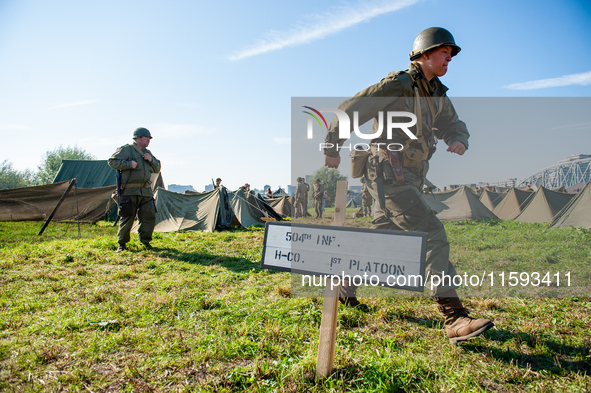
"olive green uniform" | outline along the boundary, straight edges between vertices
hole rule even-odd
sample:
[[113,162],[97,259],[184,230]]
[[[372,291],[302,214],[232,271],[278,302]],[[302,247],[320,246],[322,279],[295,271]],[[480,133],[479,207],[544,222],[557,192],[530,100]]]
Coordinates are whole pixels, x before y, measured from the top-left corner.
[[322,207],[322,203],[324,196],[324,186],[321,184],[315,183],[314,186],[313,196],[315,203],[315,208],[316,218],[322,218],[322,214],[323,210]]
[[[138,229],[139,239],[142,244],[150,244],[155,224],[155,216],[156,212],[150,180],[152,173],[158,173],[161,167],[160,163],[148,149],[141,149],[134,143],[120,147],[109,159],[108,164],[113,168],[121,171],[121,185],[122,189],[121,202],[119,209],[119,218],[118,243],[124,245],[130,240],[130,232],[137,214],[140,225]],[[152,162],[149,162],[142,157],[146,152],[152,156]],[[136,168],[132,169],[132,160],[137,163]]]
[[296,200],[296,218],[301,217],[305,217],[305,213],[307,209],[307,188],[304,182],[299,182],[297,186],[295,198]]
[[361,211],[365,217],[370,217],[371,215],[372,209],[373,199],[369,190],[369,189],[365,183],[363,183],[361,191],[362,193],[362,209]]
[[[456,271],[449,259],[450,248],[443,225],[430,208],[419,191],[423,184],[429,166],[428,161],[435,150],[436,139],[443,139],[448,146],[457,141],[462,143],[468,148],[469,134],[464,122],[460,121],[452,104],[446,94],[447,89],[436,76],[431,81],[427,81],[418,64],[413,62],[408,70],[392,72],[378,83],[365,89],[352,98],[340,104],[339,109],[344,111],[353,119],[353,112],[358,111],[360,125],[374,118],[372,134],[379,130],[377,116],[379,111],[402,111],[415,113],[422,127],[423,138],[413,142],[401,129],[393,129],[391,139],[387,139],[385,129],[380,137],[372,140],[371,147],[364,172],[367,187],[372,197],[376,200],[374,213],[373,228],[386,229],[401,229],[428,233],[426,268],[426,274],[435,275],[443,272],[447,275],[455,275]],[[407,147],[400,153],[404,182],[398,183],[392,166],[385,157],[384,144],[379,152],[377,143],[389,144],[395,142]],[[335,145],[341,145],[345,140],[339,138],[338,119],[334,116],[326,136],[326,143],[332,143],[335,147],[325,149],[325,154],[334,157],[339,155]],[[382,172],[386,211],[380,206],[377,183],[378,173],[374,164],[376,159]],[[431,297],[456,287],[433,287],[426,285],[430,292]],[[418,135],[416,126],[411,128],[414,134]],[[397,122],[409,122],[408,117]]]

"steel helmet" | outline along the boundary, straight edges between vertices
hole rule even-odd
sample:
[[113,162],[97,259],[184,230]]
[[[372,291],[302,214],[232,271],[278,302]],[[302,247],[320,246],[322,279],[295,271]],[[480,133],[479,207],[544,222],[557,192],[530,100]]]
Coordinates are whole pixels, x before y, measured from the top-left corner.
[[147,129],[143,127],[140,127],[136,129],[133,134],[133,139],[139,138],[144,136],[149,138],[152,139],[151,135],[148,129]]
[[421,31],[414,41],[413,49],[409,56],[411,61],[417,59],[423,54],[429,51],[437,48],[441,46],[448,46],[452,47],[452,57],[456,55],[460,52],[461,48],[456,45],[453,35],[446,29],[438,27],[432,27]]

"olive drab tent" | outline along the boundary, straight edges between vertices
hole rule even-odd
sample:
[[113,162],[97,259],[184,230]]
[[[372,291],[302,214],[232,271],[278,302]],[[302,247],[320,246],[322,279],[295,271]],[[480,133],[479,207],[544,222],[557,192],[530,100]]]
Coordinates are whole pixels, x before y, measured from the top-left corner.
[[559,228],[576,227],[591,228],[591,181],[585,185],[586,186],[575,195],[570,201],[554,218],[549,227],[550,229]]
[[530,197],[534,194],[530,191],[520,190],[515,188],[511,188],[501,202],[497,205],[493,211],[494,214],[501,219],[507,220],[511,220],[518,216],[521,212],[526,207]]
[[346,208],[357,208],[361,207],[361,202],[359,202],[354,198],[353,198],[349,200],[346,205]]
[[281,217],[268,205],[260,199],[253,196],[251,192],[245,192],[241,186],[238,190],[228,193],[230,204],[235,215],[240,224],[245,227],[256,225],[264,225],[266,220],[276,221],[281,220]]
[[424,199],[428,204],[436,213],[440,221],[444,222],[448,222],[469,220],[473,220],[477,221],[497,218],[487,207],[482,204],[476,195],[465,186],[444,192],[423,194]]
[[527,205],[515,219],[515,221],[535,223],[550,222],[561,209],[564,208],[575,195],[562,192],[556,192],[540,186],[531,198]]
[[362,193],[360,192],[349,191],[348,195],[347,196],[347,201],[346,208],[358,208],[362,206]]
[[[225,229],[229,228],[233,217],[233,213],[229,203],[228,195],[225,188],[221,187],[208,192],[201,193],[189,192],[184,194],[168,191],[162,188],[157,189],[155,194],[156,218],[155,232],[192,231],[202,231],[211,232],[217,229]],[[137,221],[133,230],[137,231]]]
[[280,188],[274,192],[273,193],[273,198],[281,197],[286,196],[290,196],[282,189]]
[[[116,171],[108,165],[107,160],[62,160],[61,165],[52,183],[56,183],[76,178],[78,188],[92,188],[116,185]],[[152,174],[151,179],[151,185],[153,191],[160,187],[165,188],[161,172]]]
[[[69,186],[69,180],[57,183],[23,188],[0,190],[0,221],[43,221],[48,218]],[[53,221],[72,221],[95,222],[105,218],[113,203],[110,196],[115,190],[115,186],[87,189],[79,188],[70,190],[52,218]]]
[[287,217],[291,217],[294,215],[293,198],[288,196],[282,196],[284,197],[270,198],[263,198],[264,201],[275,210],[275,212],[283,218]]
[[507,192],[496,192],[490,191],[486,189],[483,189],[481,194],[479,198],[482,203],[491,211],[500,203],[505,196],[506,196]]

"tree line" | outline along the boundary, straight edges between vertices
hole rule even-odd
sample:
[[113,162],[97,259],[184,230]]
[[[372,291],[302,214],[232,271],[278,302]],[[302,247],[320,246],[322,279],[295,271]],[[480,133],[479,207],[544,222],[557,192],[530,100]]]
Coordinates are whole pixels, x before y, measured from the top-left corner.
[[64,148],[62,145],[52,150],[47,151],[42,158],[41,164],[37,168],[37,172],[27,169],[20,171],[14,168],[12,163],[5,159],[0,165],[0,189],[7,189],[41,185],[52,183],[61,165],[62,160],[92,160],[96,159],[93,155],[76,146],[72,147],[68,146]]

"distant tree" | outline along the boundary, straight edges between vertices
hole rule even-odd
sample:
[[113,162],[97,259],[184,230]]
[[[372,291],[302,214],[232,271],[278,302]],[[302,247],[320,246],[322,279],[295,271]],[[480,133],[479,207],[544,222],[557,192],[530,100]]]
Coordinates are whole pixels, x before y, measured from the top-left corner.
[[320,179],[321,182],[324,186],[324,188],[327,193],[326,206],[333,206],[335,201],[336,191],[336,187],[337,181],[344,180],[348,180],[348,177],[341,174],[338,169],[323,167],[318,170],[311,176],[310,180],[309,204],[313,205],[313,197],[312,199],[314,183],[316,183],[316,179]]
[[4,160],[0,166],[0,189],[8,189],[24,187],[35,185],[35,174],[27,169],[23,171],[19,171],[13,168],[12,163],[8,162],[8,160]]
[[60,167],[62,160],[92,160],[96,158],[93,155],[88,153],[84,150],[76,146],[72,147],[69,146],[65,148],[61,145],[60,146],[51,151],[47,151],[40,166],[38,167],[37,180],[38,184],[48,184],[52,182]]

